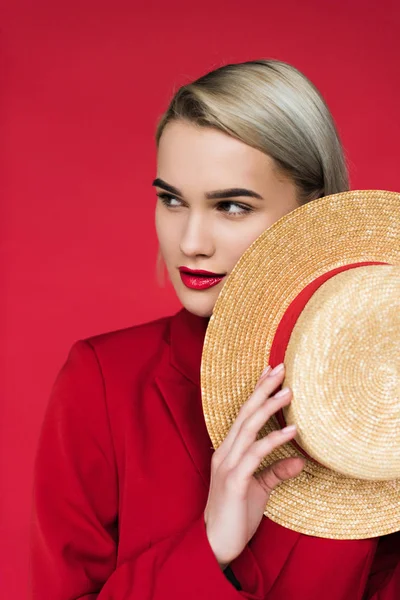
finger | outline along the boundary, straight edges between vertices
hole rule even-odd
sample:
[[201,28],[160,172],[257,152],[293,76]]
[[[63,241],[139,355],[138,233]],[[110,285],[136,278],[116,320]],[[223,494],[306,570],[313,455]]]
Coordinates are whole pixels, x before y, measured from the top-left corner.
[[268,376],[269,376],[272,371],[272,370],[271,366],[268,365],[262,372],[257,383],[255,387],[255,391],[257,389],[266,378]]
[[284,365],[280,364],[272,370],[268,368],[264,371],[253,393],[248,400],[244,403],[239,412],[237,417],[220,447],[219,452],[221,456],[225,457],[230,450],[238,434],[244,420],[256,411],[282,382],[284,377]]
[[284,481],[297,477],[301,472],[305,466],[306,460],[300,457],[290,457],[277,461],[256,475],[257,480],[266,492],[268,494],[278,485]]
[[263,459],[274,450],[294,438],[296,434],[296,426],[290,426],[283,429],[274,431],[260,440],[254,442],[241,459],[234,470],[239,481],[248,481],[254,474]]
[[284,377],[284,365],[282,364],[269,371],[265,370],[258,383],[253,393],[248,400],[244,403],[239,412],[225,439],[220,446],[220,454],[227,454],[237,436],[243,421],[256,411],[282,382]]
[[[292,393],[289,388],[285,388],[265,401],[256,411],[243,421],[237,434],[225,459],[227,463],[228,468],[232,468],[240,461],[242,457],[255,442],[259,432],[265,424],[277,411],[290,404],[292,397]],[[262,458],[268,452],[268,448],[262,455]]]

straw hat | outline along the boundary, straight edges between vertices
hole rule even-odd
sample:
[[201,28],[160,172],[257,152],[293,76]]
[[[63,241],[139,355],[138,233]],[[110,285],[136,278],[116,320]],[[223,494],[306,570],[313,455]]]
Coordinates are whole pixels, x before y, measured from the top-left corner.
[[321,198],[304,205],[282,218],[260,236],[243,255],[226,281],[217,302],[206,333],[201,370],[203,409],[208,430],[215,449],[223,442],[243,403],[251,396],[263,368],[284,362],[286,367],[285,383],[293,389],[292,405],[282,413],[270,419],[260,433],[261,438],[286,423],[297,425],[297,438],[265,458],[260,469],[281,458],[293,456],[308,456],[307,464],[299,477],[281,484],[273,491],[264,514],[283,526],[308,535],[338,539],[357,539],[380,536],[400,529],[400,194],[383,191],[351,191]]

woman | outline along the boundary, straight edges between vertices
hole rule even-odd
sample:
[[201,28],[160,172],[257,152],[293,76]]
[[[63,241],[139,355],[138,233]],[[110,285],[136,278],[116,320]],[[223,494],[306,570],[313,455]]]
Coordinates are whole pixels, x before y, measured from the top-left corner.
[[183,309],[175,316],[128,329],[101,335],[75,343],[55,384],[42,431],[36,462],[32,548],[32,598],[66,600],[97,598],[119,600],[203,599],[334,600],[394,600],[397,595],[393,573],[396,566],[394,535],[378,540],[335,541],[305,536],[279,526],[262,515],[272,489],[282,481],[297,476],[303,468],[303,459],[292,458],[276,463],[255,478],[253,474],[264,456],[296,435],[291,427],[256,441],[257,432],[274,413],[291,401],[290,389],[275,393],[284,379],[284,366],[264,372],[222,445],[213,453],[202,412],[199,378],[202,347],[208,320],[226,278],[244,251],[268,226],[304,202],[348,189],[348,179],[341,147],[330,113],[315,87],[292,66],[276,61],[257,61],[225,66],[178,90],[157,131],[156,224],[161,254]]

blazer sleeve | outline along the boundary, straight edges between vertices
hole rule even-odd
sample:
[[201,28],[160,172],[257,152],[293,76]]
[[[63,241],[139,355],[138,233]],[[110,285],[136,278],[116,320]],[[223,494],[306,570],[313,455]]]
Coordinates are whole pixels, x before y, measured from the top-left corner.
[[368,583],[364,598],[364,600],[400,600],[400,531],[393,534],[382,537],[379,541],[376,553],[372,564]]
[[73,347],[55,382],[42,426],[35,462],[30,558],[30,597],[35,600],[166,600],[236,600],[243,598],[259,600],[259,596],[235,589],[222,572],[209,545],[202,514],[183,531],[153,546],[117,567],[118,537],[118,491],[117,472],[105,398],[103,378],[94,350],[89,341],[78,341]]

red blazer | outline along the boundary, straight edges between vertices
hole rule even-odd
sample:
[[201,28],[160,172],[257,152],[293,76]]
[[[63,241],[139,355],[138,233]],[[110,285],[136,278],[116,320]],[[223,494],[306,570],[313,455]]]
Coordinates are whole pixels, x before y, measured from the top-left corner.
[[264,517],[255,535],[231,567],[242,588],[238,592],[220,569],[207,540],[203,514],[208,494],[212,448],[203,417],[199,384],[199,372],[202,347],[207,321],[183,310],[174,317],[94,337],[75,343],[55,383],[43,425],[36,459],[31,548],[31,598],[38,600],[235,600],[242,598],[265,600],[400,600],[399,534],[382,538],[377,552],[378,540],[336,541],[305,536],[280,526]]

